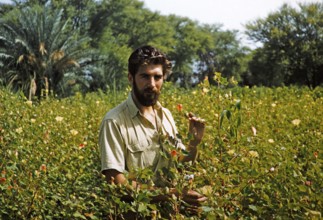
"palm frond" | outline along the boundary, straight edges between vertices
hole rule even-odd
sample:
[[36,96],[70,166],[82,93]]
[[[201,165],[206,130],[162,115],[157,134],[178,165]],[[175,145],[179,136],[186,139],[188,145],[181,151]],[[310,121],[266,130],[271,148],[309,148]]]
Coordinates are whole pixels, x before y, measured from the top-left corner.
[[78,77],[82,77],[83,68],[92,63],[92,52],[86,49],[90,39],[79,35],[77,30],[71,31],[68,19],[62,21],[63,10],[54,10],[46,6],[42,8],[38,7],[27,7],[19,10],[19,13],[14,22],[8,21],[0,22],[0,45],[4,47],[0,51],[0,59],[7,68],[11,68],[12,72],[5,72],[4,77],[6,82],[13,86],[11,88],[20,88],[27,92],[30,85],[30,77],[36,77],[36,82],[40,82],[36,89],[41,90],[44,77],[48,78],[49,85],[50,89],[57,93],[65,92],[59,88],[59,85],[66,75],[65,72],[75,73]]
[[15,39],[15,43],[17,43],[21,45],[22,47],[23,45],[23,47],[27,52],[32,53],[33,53],[33,51],[31,47],[29,46],[28,42],[23,39],[17,38]]
[[12,55],[4,53],[0,53],[0,60],[14,58]]

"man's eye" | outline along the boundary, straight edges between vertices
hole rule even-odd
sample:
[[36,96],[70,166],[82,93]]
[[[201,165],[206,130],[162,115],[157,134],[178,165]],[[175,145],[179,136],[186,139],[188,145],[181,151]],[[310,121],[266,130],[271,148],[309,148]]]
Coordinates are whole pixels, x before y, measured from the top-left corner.
[[159,75],[157,76],[155,76],[155,80],[159,80],[163,77]]
[[147,79],[149,79],[149,75],[143,75],[142,78]]

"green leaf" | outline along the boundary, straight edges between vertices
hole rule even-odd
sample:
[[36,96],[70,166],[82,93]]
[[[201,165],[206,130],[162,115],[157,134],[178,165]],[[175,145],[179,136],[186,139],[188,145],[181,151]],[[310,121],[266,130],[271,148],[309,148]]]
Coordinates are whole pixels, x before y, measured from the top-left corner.
[[252,210],[257,212],[258,211],[257,207],[253,205],[249,205],[249,208]]
[[220,128],[222,128],[223,119],[226,114],[226,111],[228,110],[223,110],[220,115]]
[[86,219],[86,217],[77,211],[72,215],[76,218]]
[[240,114],[237,119],[237,129],[241,124],[242,122]]
[[230,136],[232,137],[236,137],[236,129],[232,127],[230,127]]
[[147,210],[147,205],[143,203],[140,203],[138,208],[138,212],[142,212]]
[[201,207],[203,212],[209,212],[214,211],[214,208],[206,206],[203,206]]
[[223,120],[225,116],[226,116],[229,121],[231,117],[231,112],[230,111],[225,109],[225,110],[222,111],[220,115],[220,127],[222,127]]
[[229,121],[231,117],[231,111],[227,110],[226,112],[226,116]]
[[235,106],[239,111],[241,108],[241,100],[237,100],[235,104]]

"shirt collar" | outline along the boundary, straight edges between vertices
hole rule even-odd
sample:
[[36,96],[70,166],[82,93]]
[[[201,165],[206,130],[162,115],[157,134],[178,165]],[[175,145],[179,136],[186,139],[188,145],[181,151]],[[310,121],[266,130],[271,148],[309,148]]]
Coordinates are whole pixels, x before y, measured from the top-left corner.
[[[128,97],[126,102],[130,112],[130,116],[133,118],[139,114],[140,114],[139,110],[135,103],[134,102],[133,97],[132,99],[131,91],[128,95]],[[158,110],[159,111],[162,107],[159,101],[156,101],[158,102],[154,105],[154,109]]]

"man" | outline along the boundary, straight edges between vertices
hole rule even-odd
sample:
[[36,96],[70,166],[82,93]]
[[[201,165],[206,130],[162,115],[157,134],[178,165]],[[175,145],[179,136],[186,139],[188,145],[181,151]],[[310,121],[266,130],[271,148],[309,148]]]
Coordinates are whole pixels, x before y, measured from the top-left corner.
[[[106,177],[108,183],[123,184],[128,183],[125,173],[138,169],[150,167],[157,174],[161,169],[166,167],[169,162],[170,158],[162,156],[161,152],[169,154],[161,142],[161,134],[174,140],[174,149],[180,150],[185,148],[181,141],[176,138],[177,132],[174,120],[169,110],[161,106],[158,100],[165,78],[170,74],[172,65],[163,53],[151,46],[143,46],[134,51],[129,58],[128,63],[128,79],[131,84],[132,88],[127,100],[108,112],[105,116],[101,124],[99,137],[99,141],[101,156],[102,172]],[[184,162],[195,160],[197,153],[197,145],[200,143],[204,133],[204,121],[193,116],[193,114],[189,114],[189,130],[193,138],[186,149],[188,154],[179,159]],[[196,207],[206,200],[207,198],[193,190],[183,191],[182,199],[188,203]],[[158,201],[164,201],[168,199],[171,194],[180,195],[175,189],[171,189],[168,195],[162,195],[155,199]],[[156,187],[160,187],[163,185],[156,174],[154,182]],[[132,181],[132,185],[140,185],[140,183]]]

